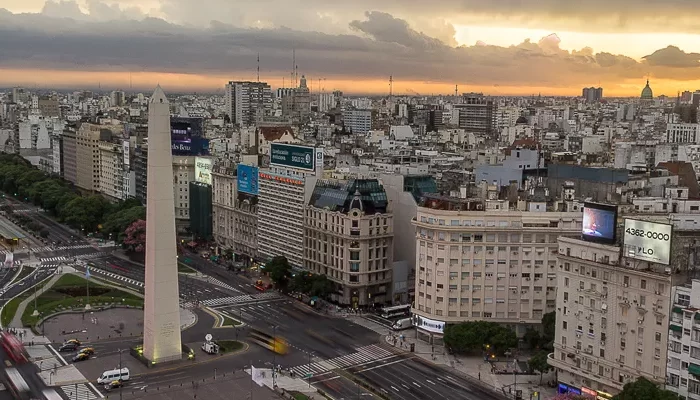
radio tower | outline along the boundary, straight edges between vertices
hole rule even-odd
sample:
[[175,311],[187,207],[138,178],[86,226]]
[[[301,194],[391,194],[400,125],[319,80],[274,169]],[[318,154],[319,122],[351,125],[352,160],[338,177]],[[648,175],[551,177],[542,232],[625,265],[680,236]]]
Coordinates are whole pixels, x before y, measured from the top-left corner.
[[257,57],[257,81],[259,84],[260,80],[260,57],[258,52]]
[[393,76],[390,76],[389,79],[389,85],[390,93],[389,92],[390,99],[393,95]]
[[455,96],[457,99],[458,95],[458,85],[455,85]]

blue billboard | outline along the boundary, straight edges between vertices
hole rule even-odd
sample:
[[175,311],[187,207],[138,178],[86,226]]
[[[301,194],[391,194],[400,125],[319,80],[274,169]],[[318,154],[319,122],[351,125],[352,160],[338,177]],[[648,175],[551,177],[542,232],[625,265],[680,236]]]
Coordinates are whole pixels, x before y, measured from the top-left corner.
[[259,170],[257,167],[241,164],[237,165],[237,188],[239,192],[241,192],[253,195],[258,195],[259,191]]
[[170,123],[171,133],[171,146],[173,155],[188,156],[204,156],[209,155],[209,140],[204,138],[203,125],[204,127],[203,118],[195,117],[171,117]]

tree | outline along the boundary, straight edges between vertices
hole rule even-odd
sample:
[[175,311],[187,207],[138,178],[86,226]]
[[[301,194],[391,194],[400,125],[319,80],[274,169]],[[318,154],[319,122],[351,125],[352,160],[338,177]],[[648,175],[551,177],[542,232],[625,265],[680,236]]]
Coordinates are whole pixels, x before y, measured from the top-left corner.
[[547,362],[548,357],[548,353],[545,351],[539,351],[528,360],[528,364],[531,369],[540,373],[540,385],[542,385],[542,380],[543,374],[553,369]]
[[138,220],[134,222],[125,230],[123,243],[129,248],[134,251],[138,252],[142,252],[145,250],[146,234],[146,220]]
[[104,237],[108,237],[111,235],[114,240],[119,241],[123,241],[126,229],[138,220],[144,220],[146,217],[146,208],[139,205],[129,208],[121,209],[107,215],[104,220],[101,231]]
[[328,279],[326,275],[312,275],[312,283],[309,292],[310,296],[317,296],[323,298],[327,297],[329,295],[333,292],[333,282]]
[[523,337],[524,342],[532,349],[536,349],[540,346],[542,342],[542,338],[540,334],[536,329],[528,328],[525,333]]
[[553,343],[555,335],[556,323],[556,312],[552,311],[543,315],[542,320],[543,334],[542,332],[541,338],[540,347],[547,350],[553,350]]
[[622,391],[613,397],[613,400],[678,400],[678,395],[670,391],[661,388],[651,381],[643,377],[639,377],[636,381],[625,384]]
[[451,325],[447,325],[444,331],[444,344],[456,352],[461,353],[471,352],[484,349],[488,345],[489,351],[496,353],[502,353],[509,349],[517,346],[518,340],[515,332],[508,328],[492,322],[482,321],[474,321]]
[[288,261],[285,257],[281,256],[277,256],[265,265],[265,268],[268,273],[270,278],[274,284],[280,288],[286,288],[288,283],[291,276],[291,267]]

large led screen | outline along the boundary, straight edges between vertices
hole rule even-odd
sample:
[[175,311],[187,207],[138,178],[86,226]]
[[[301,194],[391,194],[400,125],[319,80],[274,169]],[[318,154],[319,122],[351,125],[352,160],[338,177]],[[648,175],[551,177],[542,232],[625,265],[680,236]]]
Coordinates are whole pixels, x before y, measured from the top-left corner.
[[582,235],[584,240],[610,244],[615,244],[616,231],[617,206],[592,203],[585,203],[584,208],[583,216]]

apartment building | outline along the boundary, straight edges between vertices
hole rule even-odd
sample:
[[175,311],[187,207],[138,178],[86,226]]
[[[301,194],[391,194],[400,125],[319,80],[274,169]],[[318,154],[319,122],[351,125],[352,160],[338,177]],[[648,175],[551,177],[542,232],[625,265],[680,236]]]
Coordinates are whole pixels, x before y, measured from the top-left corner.
[[245,255],[252,261],[258,258],[258,217],[257,213],[258,207],[258,196],[237,191],[235,197],[233,214],[234,218],[234,232],[233,247],[236,254]]
[[212,170],[212,203],[213,225],[213,236],[216,242],[220,245],[227,248],[234,248],[235,219],[234,214],[234,199],[236,195],[236,175],[235,166],[224,161],[220,163],[215,164]]
[[671,315],[668,337],[668,360],[666,378],[666,389],[672,391],[685,399],[700,399],[700,281],[694,279],[690,284],[673,287]]
[[99,152],[99,190],[103,195],[112,200],[123,200],[127,197],[124,191],[124,148],[122,144],[107,142],[99,142],[98,146]]
[[[489,200],[445,197],[425,193],[423,202],[418,208],[414,223],[417,233],[416,255],[417,275],[414,314],[444,324],[484,320],[511,325],[520,337],[530,327],[540,324],[543,314],[555,310],[556,300],[557,253],[558,249],[557,240],[559,236],[573,236],[581,233],[582,211],[555,212],[543,201],[520,202],[512,208],[507,200]],[[418,331],[424,340],[440,340],[440,334],[428,331],[423,332],[419,327]]]
[[76,186],[87,191],[100,191],[100,152],[99,143],[111,141],[113,133],[120,132],[123,128],[119,125],[101,125],[82,123],[76,134],[76,144],[75,148],[76,160]]
[[304,238],[304,269],[319,274],[326,275],[335,285],[336,290],[331,296],[335,302],[355,308],[373,305],[382,305],[391,302],[393,251],[393,215],[389,209],[386,192],[377,179],[354,179],[347,181],[317,180],[305,211]]
[[234,81],[230,81],[225,88],[225,111],[233,124],[243,127],[254,125],[256,121],[267,113],[272,109],[272,99],[270,86],[266,83],[262,82]]
[[608,398],[622,390],[624,385],[642,376],[659,384],[664,384],[666,373],[671,286],[671,276],[664,266],[623,258],[620,246],[594,243],[574,238],[560,237],[558,241],[557,266],[557,323],[554,344],[554,352],[549,355],[549,364],[556,369],[560,392],[586,393]]
[[61,154],[63,178],[68,181],[74,184],[77,184],[77,163],[76,156],[77,158],[76,148],[77,144],[76,131],[71,128],[64,130],[61,136]]
[[372,111],[363,109],[359,110],[350,109],[343,111],[343,121],[345,128],[355,134],[365,134],[372,129]]

